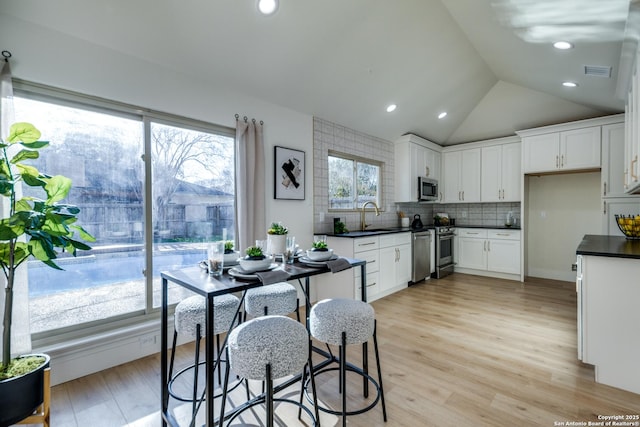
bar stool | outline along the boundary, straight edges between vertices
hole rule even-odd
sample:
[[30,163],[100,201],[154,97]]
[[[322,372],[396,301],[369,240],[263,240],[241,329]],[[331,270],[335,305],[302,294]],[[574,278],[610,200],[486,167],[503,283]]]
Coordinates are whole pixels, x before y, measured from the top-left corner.
[[[206,363],[199,361],[201,339],[204,335],[204,326],[206,322],[206,300],[203,296],[197,295],[183,300],[176,305],[174,317],[174,332],[168,379],[169,377],[168,388],[169,394],[175,399],[185,402],[193,402],[193,416],[197,410],[197,390],[199,365]],[[240,300],[231,293],[214,297],[214,328],[218,353],[221,354],[220,345],[220,335],[229,331],[239,310]],[[187,366],[172,376],[173,372],[176,344],[178,335],[183,335],[195,339],[195,351],[194,364]],[[180,395],[173,390],[174,382],[192,368],[194,372],[192,397],[188,398]],[[221,378],[220,366],[218,363],[218,382]]]
[[229,374],[230,368],[237,375],[246,379],[262,381],[266,383],[266,391],[261,397],[249,403],[230,417],[227,426],[237,417],[246,410],[260,404],[265,403],[266,407],[266,426],[270,427],[274,426],[274,402],[283,402],[296,405],[300,410],[304,410],[312,421],[313,426],[317,425],[318,414],[315,396],[315,382],[312,382],[314,398],[315,417],[309,409],[300,402],[284,398],[274,398],[273,380],[302,372],[303,376],[302,385],[308,368],[310,378],[313,374],[311,359],[310,337],[307,330],[301,323],[287,317],[278,315],[269,315],[250,320],[233,329],[228,338],[227,351],[229,362],[226,366],[220,417],[220,426],[223,426]]
[[298,321],[300,321],[299,306],[299,301],[297,296],[297,292],[294,286],[286,282],[280,282],[272,284],[250,289],[246,291],[245,302],[245,321],[247,313],[254,318],[266,315],[281,315],[285,316],[295,311],[297,316]]
[[[319,409],[330,414],[342,416],[342,425],[346,427],[346,417],[363,413],[375,407],[377,403],[381,400],[384,422],[387,418],[377,340],[375,314],[373,307],[367,303],[358,300],[337,298],[319,301],[311,308],[309,318],[311,335],[317,340],[326,344],[339,346],[339,368],[333,367],[325,368],[315,372],[315,377],[329,371],[339,370],[339,389],[342,394],[342,407],[340,411],[335,411],[320,405]],[[375,386],[377,394],[372,403],[361,409],[348,411],[346,400],[346,371],[352,371],[364,377],[365,383],[364,396],[368,396],[367,381]],[[378,376],[378,383],[368,374],[366,352],[364,356],[364,365],[362,369],[357,368],[351,364],[347,364],[346,355],[346,346],[353,344],[365,344],[368,340],[373,337]]]

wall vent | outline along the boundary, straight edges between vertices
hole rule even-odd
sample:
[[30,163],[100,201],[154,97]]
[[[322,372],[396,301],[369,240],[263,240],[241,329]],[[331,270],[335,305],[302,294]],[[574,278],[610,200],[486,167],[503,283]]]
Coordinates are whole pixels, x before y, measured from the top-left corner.
[[607,78],[611,78],[611,67],[607,66],[598,66],[584,65],[584,74],[588,76],[602,77]]

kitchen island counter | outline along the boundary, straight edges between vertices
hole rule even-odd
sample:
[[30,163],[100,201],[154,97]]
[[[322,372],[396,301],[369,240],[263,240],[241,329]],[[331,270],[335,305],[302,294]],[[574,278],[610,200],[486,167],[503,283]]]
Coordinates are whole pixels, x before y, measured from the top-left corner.
[[622,236],[594,235],[585,235],[576,250],[576,255],[583,255],[624,258],[640,259],[640,240],[629,240]]

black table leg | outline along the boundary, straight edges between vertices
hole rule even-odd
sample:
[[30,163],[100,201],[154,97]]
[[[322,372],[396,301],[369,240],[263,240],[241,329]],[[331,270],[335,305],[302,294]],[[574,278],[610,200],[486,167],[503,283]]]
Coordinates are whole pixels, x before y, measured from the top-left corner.
[[215,387],[215,381],[214,377],[215,363],[214,356],[215,352],[214,345],[214,295],[207,295],[206,308],[206,332],[205,343],[206,347],[205,351],[206,357],[206,391],[205,395],[206,403],[206,427],[214,427],[215,423],[214,403]]
[[169,395],[168,391],[167,354],[168,339],[167,335],[168,321],[168,281],[164,277],[162,280],[162,292],[161,337],[161,377],[162,391],[161,395],[162,421],[162,426],[167,427],[165,416],[168,412],[168,403]]

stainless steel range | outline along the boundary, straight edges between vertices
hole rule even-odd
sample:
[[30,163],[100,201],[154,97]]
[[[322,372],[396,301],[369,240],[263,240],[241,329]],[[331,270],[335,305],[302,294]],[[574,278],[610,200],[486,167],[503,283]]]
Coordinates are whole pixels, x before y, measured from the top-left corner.
[[449,226],[435,226],[435,261],[436,265],[435,272],[432,277],[441,278],[453,273],[454,265],[453,259],[454,249],[454,228]]

